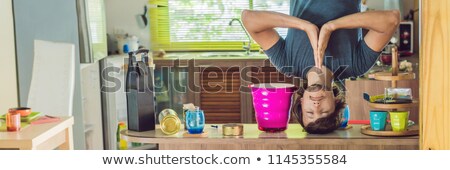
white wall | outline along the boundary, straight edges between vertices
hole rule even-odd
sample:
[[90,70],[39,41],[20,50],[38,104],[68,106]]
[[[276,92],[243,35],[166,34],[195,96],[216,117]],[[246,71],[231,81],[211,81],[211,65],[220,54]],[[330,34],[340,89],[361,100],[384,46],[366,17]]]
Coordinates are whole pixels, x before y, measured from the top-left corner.
[[150,46],[150,33],[149,26],[144,27],[143,22],[141,18],[141,14],[143,14],[144,10],[144,6],[148,4],[148,0],[105,0],[106,13],[107,31],[108,34],[111,35],[118,32],[127,33],[131,35],[135,35],[139,38],[140,44],[147,48],[151,47]]
[[2,22],[2,26],[0,28],[0,77],[1,81],[0,90],[0,113],[5,113],[9,108],[18,106],[17,81],[15,48],[14,29],[13,19],[12,4],[11,0],[0,0],[0,21]]

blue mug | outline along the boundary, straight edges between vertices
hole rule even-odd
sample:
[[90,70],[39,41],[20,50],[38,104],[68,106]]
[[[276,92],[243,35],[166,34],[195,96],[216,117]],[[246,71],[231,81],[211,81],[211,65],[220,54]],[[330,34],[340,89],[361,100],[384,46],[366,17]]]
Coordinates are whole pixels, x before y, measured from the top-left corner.
[[190,134],[201,134],[203,131],[205,123],[205,119],[204,112],[201,110],[197,109],[193,111],[188,110],[186,113],[186,120],[185,121],[186,125],[185,125],[187,129]]
[[384,111],[383,111],[374,110],[370,111],[370,121],[371,129],[375,131],[383,131],[385,130],[387,117],[388,112]]

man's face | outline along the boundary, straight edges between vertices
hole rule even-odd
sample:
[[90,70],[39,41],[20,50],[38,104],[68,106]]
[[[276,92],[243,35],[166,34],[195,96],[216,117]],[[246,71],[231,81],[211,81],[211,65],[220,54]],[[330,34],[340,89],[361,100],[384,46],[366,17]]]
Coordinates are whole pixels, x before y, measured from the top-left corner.
[[332,91],[326,91],[320,86],[309,86],[305,91],[302,98],[301,97],[302,113],[303,125],[306,126],[310,123],[320,118],[325,117],[329,115],[335,111],[335,98]]

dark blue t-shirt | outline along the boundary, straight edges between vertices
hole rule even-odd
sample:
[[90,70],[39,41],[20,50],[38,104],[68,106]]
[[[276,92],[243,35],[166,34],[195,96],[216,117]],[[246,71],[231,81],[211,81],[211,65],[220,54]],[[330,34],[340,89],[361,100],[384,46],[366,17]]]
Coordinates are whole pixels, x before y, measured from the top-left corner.
[[[324,65],[335,73],[335,79],[344,79],[353,76],[360,76],[367,72],[374,64],[378,58],[380,52],[374,51],[367,46],[362,36],[362,28],[356,29],[342,29],[334,31],[331,35],[327,48],[325,52]],[[307,71],[315,65],[313,51],[308,36],[304,31],[290,28],[285,39],[280,38],[276,44],[266,51],[265,51],[273,65],[282,73],[299,77],[305,78]],[[360,12],[360,0],[291,0],[290,15],[306,20],[318,26],[320,30],[322,25],[329,21],[348,15]]]

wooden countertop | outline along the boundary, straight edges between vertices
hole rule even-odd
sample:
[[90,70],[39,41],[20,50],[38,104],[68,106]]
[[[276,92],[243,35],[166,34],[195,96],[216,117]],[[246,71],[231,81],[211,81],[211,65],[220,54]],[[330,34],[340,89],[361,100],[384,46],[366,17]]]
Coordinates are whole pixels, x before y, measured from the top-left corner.
[[18,132],[0,132],[0,148],[7,149],[53,149],[56,147],[60,147],[60,149],[73,149],[72,134],[72,126],[74,122],[74,118],[70,116],[71,117],[61,117],[59,121],[51,123],[47,123],[34,125],[30,125],[22,129]]
[[[285,132],[270,133],[259,131],[256,124],[244,124],[244,135],[237,137],[222,136],[221,124],[218,128],[212,128],[209,123],[205,128],[208,133],[208,137],[202,138],[189,138],[183,137],[184,130],[181,131],[174,135],[164,135],[158,128],[152,131],[138,132],[125,130],[121,132],[122,136],[127,140],[132,142],[151,143],[162,145],[167,145],[164,149],[198,149],[194,144],[199,144],[201,149],[224,149],[222,145],[237,145],[241,147],[230,147],[233,149],[240,149],[244,148],[251,149],[255,145],[278,145],[276,148],[295,149],[303,145],[308,146],[314,145],[313,149],[317,149],[318,144],[327,149],[366,149],[374,146],[379,147],[373,149],[396,149],[400,148],[409,149],[418,149],[419,141],[419,136],[405,137],[384,137],[368,136],[360,133],[361,125],[351,125],[352,128],[345,130],[337,130],[331,133],[322,135],[307,134],[299,124],[289,124],[288,128]],[[339,145],[337,148],[327,148],[332,145]],[[189,144],[190,146],[179,148],[185,144]],[[262,147],[262,149],[274,149],[270,147]],[[220,147],[208,147],[208,145],[214,145]],[[175,145],[175,148],[169,145]]]

